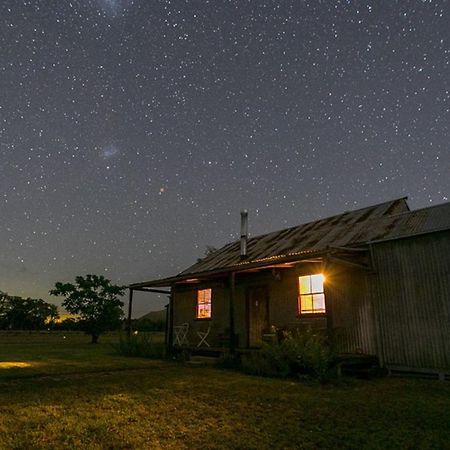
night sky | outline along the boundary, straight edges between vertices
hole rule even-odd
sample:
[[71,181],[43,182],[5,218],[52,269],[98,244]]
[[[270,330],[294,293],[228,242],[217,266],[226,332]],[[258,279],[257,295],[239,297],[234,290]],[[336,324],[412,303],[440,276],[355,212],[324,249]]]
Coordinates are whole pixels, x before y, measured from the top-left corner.
[[[413,209],[447,201],[450,194],[450,7],[448,1],[367,1],[238,0],[228,1],[86,0],[0,0],[0,290],[16,295],[49,298],[48,293],[56,281],[72,281],[76,275],[102,274],[120,285],[175,274],[203,256],[207,245],[218,247],[239,236],[239,209],[248,208],[250,233],[255,235],[406,195]],[[138,298],[135,315],[163,306],[167,299],[148,296]]]

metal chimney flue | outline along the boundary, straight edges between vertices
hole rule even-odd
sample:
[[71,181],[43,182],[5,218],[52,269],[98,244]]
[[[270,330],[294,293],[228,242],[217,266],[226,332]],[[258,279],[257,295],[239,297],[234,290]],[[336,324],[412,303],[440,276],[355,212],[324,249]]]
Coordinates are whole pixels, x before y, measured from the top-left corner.
[[243,259],[247,258],[247,251],[248,229],[248,211],[246,210],[242,210],[241,213],[241,227],[240,248],[240,255],[241,259]]

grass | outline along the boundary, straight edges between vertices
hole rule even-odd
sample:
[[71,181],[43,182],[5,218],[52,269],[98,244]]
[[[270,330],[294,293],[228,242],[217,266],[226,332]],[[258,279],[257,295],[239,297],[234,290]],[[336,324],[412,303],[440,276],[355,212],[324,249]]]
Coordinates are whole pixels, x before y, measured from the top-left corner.
[[88,337],[77,335],[59,341],[57,336],[0,336],[0,359],[7,362],[40,363],[31,367],[0,368],[0,449],[85,449],[212,448],[216,449],[323,448],[450,448],[448,433],[450,421],[450,384],[445,382],[399,379],[347,380],[336,385],[303,384],[298,382],[254,377],[212,368],[183,366],[175,363],[122,357],[112,354],[108,341],[115,340],[112,335],[96,347],[88,344]]
[[[26,332],[14,332],[8,333],[0,332],[0,381],[6,378],[29,377],[54,374],[95,372],[103,370],[118,370],[144,368],[148,366],[148,360],[141,358],[125,358],[115,353],[112,344],[119,342],[119,334],[112,333],[101,336],[98,345],[90,345],[90,338],[85,334],[72,332],[64,333],[60,332],[50,333]],[[152,333],[159,339],[163,339],[163,333]]]

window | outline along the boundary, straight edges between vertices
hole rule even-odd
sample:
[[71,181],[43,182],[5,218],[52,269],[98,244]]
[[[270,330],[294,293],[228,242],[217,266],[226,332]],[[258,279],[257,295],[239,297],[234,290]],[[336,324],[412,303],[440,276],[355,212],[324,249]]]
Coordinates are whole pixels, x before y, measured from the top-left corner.
[[326,312],[325,308],[324,283],[325,278],[323,274],[313,274],[315,275],[299,276],[299,308],[300,314],[317,314]]
[[196,317],[199,319],[206,319],[211,318],[211,295],[212,291],[210,288],[208,289],[197,290],[197,306]]

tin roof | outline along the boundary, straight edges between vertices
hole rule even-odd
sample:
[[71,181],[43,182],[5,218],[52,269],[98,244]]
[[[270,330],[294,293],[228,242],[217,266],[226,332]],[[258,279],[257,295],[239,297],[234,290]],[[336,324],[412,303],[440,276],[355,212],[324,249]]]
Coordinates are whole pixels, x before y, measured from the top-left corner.
[[450,229],[450,202],[430,207],[382,218],[377,221],[376,227],[374,227],[372,235],[368,243],[375,243],[390,240],[416,236],[417,235]]
[[410,212],[405,197],[387,202],[304,224],[294,227],[250,238],[248,242],[247,258],[243,261],[240,256],[240,242],[236,241],[228,244],[207,256],[177,275],[172,277],[129,285],[134,288],[156,286],[167,286],[175,282],[210,275],[266,266],[288,261],[294,261],[325,254],[329,249],[347,247],[358,247],[369,244],[443,230],[450,229],[450,202]]
[[375,242],[412,236],[450,228],[450,203],[443,204],[410,212],[405,197],[361,209],[344,213],[327,218],[307,223],[294,227],[250,238],[248,242],[248,256],[244,261],[240,257],[240,241],[232,242],[207,256],[174,277],[133,284],[130,287],[167,286],[174,282],[220,273],[270,265],[280,262],[299,260],[323,254],[330,249],[338,247],[356,247]]
[[178,275],[185,275],[206,272],[220,268],[228,268],[234,266],[246,265],[250,262],[256,262],[276,259],[277,257],[292,256],[297,254],[314,253],[324,250],[331,246],[346,246],[368,240],[364,236],[367,229],[367,222],[388,215],[409,211],[405,198],[395,200],[338,215],[274,232],[250,238],[247,247],[247,258],[243,261],[240,256],[240,242],[236,241],[228,244],[207,256]]

